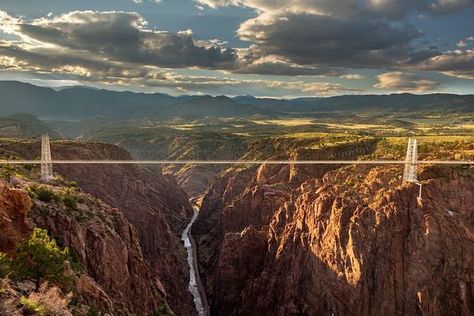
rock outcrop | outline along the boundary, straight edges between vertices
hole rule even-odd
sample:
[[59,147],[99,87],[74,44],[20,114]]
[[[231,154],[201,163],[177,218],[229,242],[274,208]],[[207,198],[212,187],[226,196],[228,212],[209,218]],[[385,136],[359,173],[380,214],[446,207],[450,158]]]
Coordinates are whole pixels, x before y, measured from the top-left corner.
[[[474,173],[472,169],[427,166],[421,171],[420,178],[423,184],[423,200],[417,203],[417,186],[401,183],[401,166],[354,166],[323,168],[316,166],[301,169],[297,166],[286,167],[262,166],[258,169],[232,170],[215,180],[207,193],[193,231],[198,244],[198,259],[203,282],[207,292],[212,315],[473,315],[474,307]],[[369,147],[353,150],[348,146],[339,149],[350,155],[365,154]]]
[[30,233],[31,229],[27,219],[28,213],[31,209],[32,203],[26,191],[12,188],[8,186],[0,181],[0,251],[9,253],[13,253],[17,243],[21,241]]

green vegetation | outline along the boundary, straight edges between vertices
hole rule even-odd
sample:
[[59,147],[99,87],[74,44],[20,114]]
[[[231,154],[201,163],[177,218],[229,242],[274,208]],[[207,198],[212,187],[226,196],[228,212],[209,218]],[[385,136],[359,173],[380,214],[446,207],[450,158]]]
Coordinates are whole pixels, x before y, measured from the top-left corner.
[[32,186],[31,188],[32,190],[31,191],[35,193],[37,198],[41,201],[48,203],[52,201],[55,197],[55,193],[52,190],[45,186]]
[[47,315],[47,311],[46,307],[31,300],[23,296],[20,299],[20,303],[28,312],[38,314],[36,315],[42,316]]
[[55,240],[50,238],[46,230],[36,228],[28,239],[18,245],[16,251],[16,255],[14,263],[15,276],[20,279],[34,279],[35,283],[35,289],[38,290],[41,284],[42,280],[46,280],[54,282],[64,282],[63,269],[63,265],[68,256],[68,247],[62,250],[58,248]]
[[159,308],[154,312],[154,316],[173,316],[175,315],[171,309],[166,301],[167,300],[161,299]]
[[78,201],[82,201],[78,193],[74,187],[66,188],[62,190],[52,190],[54,188],[43,185],[39,185],[33,184],[27,188],[29,194],[31,198],[36,198],[46,203],[54,202],[58,203],[62,203],[68,208],[72,209],[76,209]]
[[16,175],[18,171],[17,170],[14,166],[8,164],[4,164],[0,166],[0,178],[2,178],[6,180],[9,180],[11,176]]
[[4,278],[5,277],[11,272],[10,261],[7,257],[5,253],[0,252],[0,278]]

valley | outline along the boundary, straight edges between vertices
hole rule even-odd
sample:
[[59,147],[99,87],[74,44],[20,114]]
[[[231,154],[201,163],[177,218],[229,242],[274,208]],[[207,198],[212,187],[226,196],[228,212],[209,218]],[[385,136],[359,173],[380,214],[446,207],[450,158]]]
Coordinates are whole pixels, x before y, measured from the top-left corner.
[[[418,186],[402,181],[403,165],[269,165],[167,165],[151,166],[127,165],[54,165],[55,179],[49,183],[40,183],[40,168],[36,165],[6,165],[0,165],[0,251],[13,258],[19,242],[28,237],[35,228],[45,229],[58,245],[69,249],[68,284],[52,283],[48,285],[62,303],[59,308],[64,315],[333,315],[470,315],[474,309],[474,170],[472,165],[419,165],[418,178],[423,185],[421,201],[417,200]],[[386,110],[382,115],[361,109],[329,113],[308,110],[299,100],[300,111],[219,117],[213,111],[167,117],[154,116],[69,118],[50,116],[42,119],[30,114],[0,116],[0,160],[39,159],[41,150],[40,135],[46,133],[51,136],[51,151],[54,159],[77,160],[368,160],[405,160],[408,136],[417,138],[419,160],[474,160],[474,132],[471,112],[430,107],[410,116],[406,112]],[[46,288],[35,294],[29,282],[0,275],[0,310],[7,310],[6,315],[21,315],[27,312],[19,298],[35,299],[39,295],[46,295]],[[268,100],[245,100],[253,106],[265,107]],[[239,98],[232,101],[238,104],[245,99]]]

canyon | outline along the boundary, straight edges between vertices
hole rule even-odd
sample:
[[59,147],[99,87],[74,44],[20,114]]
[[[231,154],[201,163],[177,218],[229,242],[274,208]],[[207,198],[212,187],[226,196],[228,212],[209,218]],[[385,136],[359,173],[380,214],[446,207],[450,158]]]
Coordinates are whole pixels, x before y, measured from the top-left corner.
[[[45,203],[30,193],[29,186],[38,175],[39,169],[18,170],[16,175],[0,184],[0,228],[7,233],[0,236],[0,251],[13,254],[15,244],[26,237],[34,226],[45,228],[63,245],[73,250],[77,261],[73,266],[79,306],[93,306],[112,315],[153,315],[165,305],[176,315],[203,315],[208,305],[210,315],[469,315],[474,311],[474,173],[473,167],[425,165],[419,168],[419,179],[423,185],[422,199],[417,201],[418,187],[401,181],[402,165],[332,165],[326,166],[262,164],[258,166],[237,165],[204,172],[210,184],[199,191],[195,185],[181,189],[172,174],[164,175],[159,168],[118,165],[104,166],[80,165],[55,165],[57,177],[53,190],[76,190],[80,201],[75,211],[57,202]],[[347,159],[354,160],[377,156],[389,147],[378,139],[360,137],[338,142],[322,137],[307,139],[272,138],[249,143],[242,159]],[[95,142],[54,141],[51,147],[56,159],[131,159],[130,154],[119,146]],[[40,150],[38,141],[14,141],[0,145],[0,155],[35,159]],[[438,145],[439,152],[448,155],[459,155],[452,145]],[[185,177],[200,177],[198,168],[181,169]],[[194,279],[188,265],[191,261],[198,274]],[[472,149],[468,143],[462,147],[468,155]],[[391,152],[392,158],[400,159],[398,152]],[[199,212],[194,212],[192,203],[198,204]]]

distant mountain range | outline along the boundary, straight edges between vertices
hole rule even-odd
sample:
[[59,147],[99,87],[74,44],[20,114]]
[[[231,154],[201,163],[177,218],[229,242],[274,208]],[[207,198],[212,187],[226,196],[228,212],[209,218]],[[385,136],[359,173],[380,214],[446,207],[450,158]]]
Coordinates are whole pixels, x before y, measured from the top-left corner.
[[464,112],[472,113],[474,109],[474,95],[432,94],[424,95],[402,94],[380,95],[349,95],[323,98],[317,97],[313,98],[281,99],[257,98],[250,96],[231,97],[221,96],[216,97],[208,96],[183,96],[175,97],[165,94],[156,93],[152,94],[128,92],[120,92],[83,87],[70,87],[57,90],[14,81],[0,81],[0,115],[8,115],[16,113],[27,113],[35,115],[41,118],[61,119],[110,118],[118,119],[127,118],[167,118],[180,116],[201,117],[276,117],[294,114],[299,115],[306,113],[366,112],[383,114],[393,112],[436,114]]

